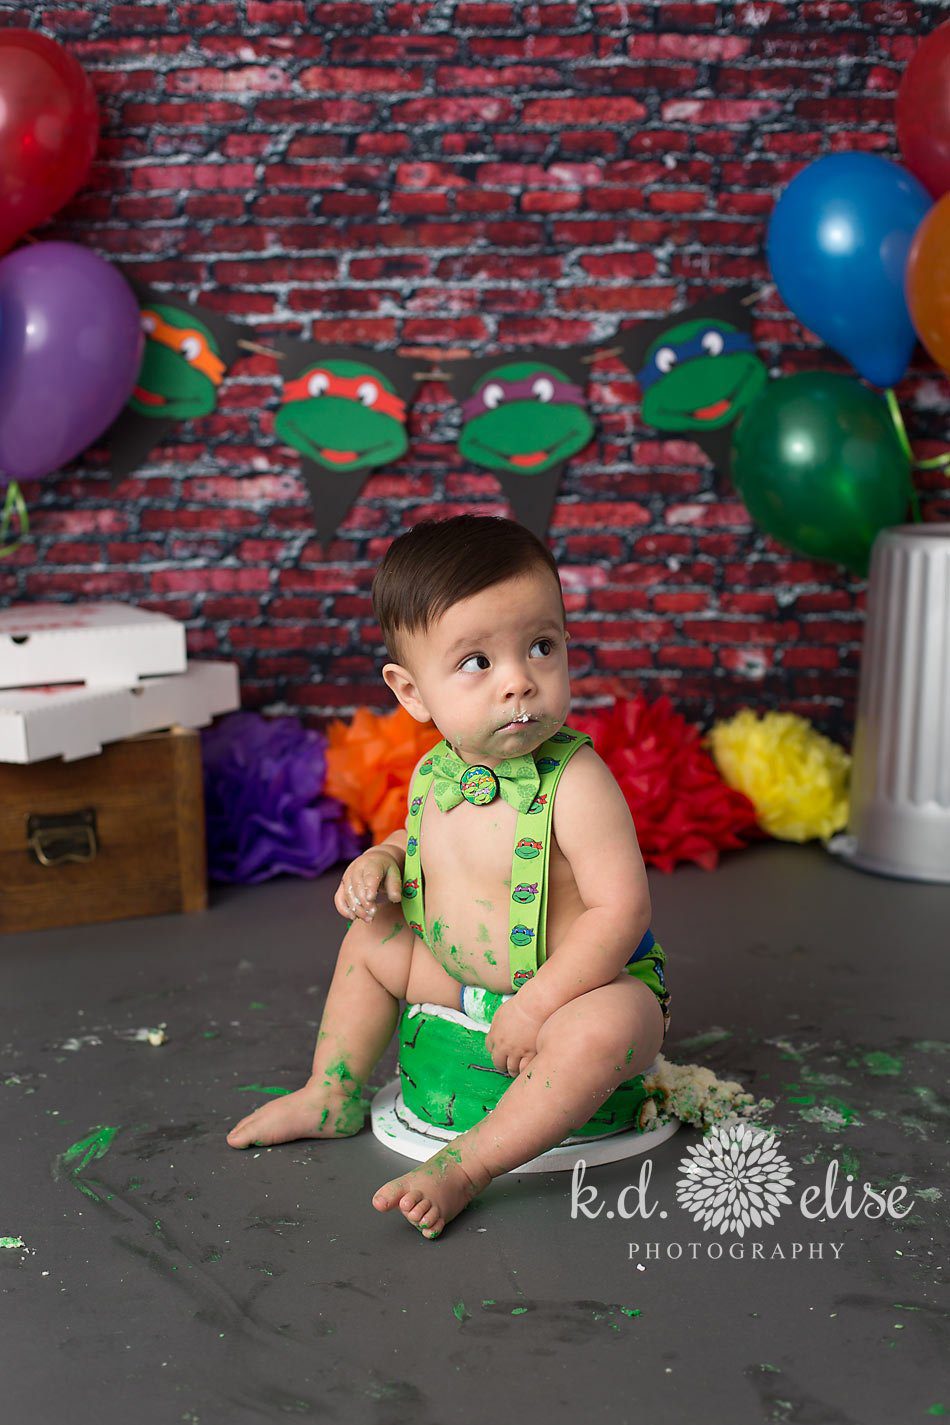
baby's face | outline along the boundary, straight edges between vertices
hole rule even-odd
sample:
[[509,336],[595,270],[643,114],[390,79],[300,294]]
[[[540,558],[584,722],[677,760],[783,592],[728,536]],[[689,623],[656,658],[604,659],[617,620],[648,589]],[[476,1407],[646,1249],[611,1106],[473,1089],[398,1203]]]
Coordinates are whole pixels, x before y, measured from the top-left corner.
[[[571,704],[565,632],[559,593],[551,573],[539,568],[493,586],[452,606],[428,631],[407,638],[406,665],[411,670],[423,719],[428,716],[464,760],[492,766],[505,758],[531,752],[564,725]],[[418,708],[403,702],[419,718]]]

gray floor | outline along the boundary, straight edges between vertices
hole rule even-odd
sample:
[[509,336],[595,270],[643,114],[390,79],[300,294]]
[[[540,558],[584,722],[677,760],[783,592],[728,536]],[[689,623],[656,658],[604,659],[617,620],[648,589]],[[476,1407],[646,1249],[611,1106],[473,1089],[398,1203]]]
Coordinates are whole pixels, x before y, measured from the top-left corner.
[[[770,1117],[796,1183],[777,1223],[746,1233],[743,1259],[710,1256],[726,1238],[699,1225],[675,1200],[679,1161],[700,1136],[687,1128],[652,1153],[651,1218],[571,1220],[569,1175],[519,1176],[499,1181],[435,1243],[370,1207],[370,1194],[403,1163],[371,1136],[237,1153],[226,1148],[225,1130],[264,1097],[246,1086],[296,1086],[305,1074],[341,927],[330,905],[335,878],[217,891],[210,913],[0,940],[5,985],[0,1088],[7,1146],[0,1233],[26,1244],[0,1251],[4,1419],[24,1425],[247,1421],[283,1418],[424,1425],[460,1420],[800,1422],[804,1425],[896,1425],[950,1413],[943,1278],[947,1275],[948,997],[950,889],[868,877],[834,862],[819,849],[768,844],[729,857],[716,873],[652,874],[656,932],[667,950],[674,1003],[668,1057],[706,1065],[777,1101]],[[834,1158],[877,1188],[906,1184],[915,1205],[906,1218],[807,1220],[798,1199]],[[640,1172],[628,1161],[589,1174],[607,1203]],[[129,1032],[165,1021],[169,1041],[159,1049],[128,1037]],[[84,1163],[69,1147],[88,1138],[106,1151]],[[391,1051],[376,1078],[390,1078]]]

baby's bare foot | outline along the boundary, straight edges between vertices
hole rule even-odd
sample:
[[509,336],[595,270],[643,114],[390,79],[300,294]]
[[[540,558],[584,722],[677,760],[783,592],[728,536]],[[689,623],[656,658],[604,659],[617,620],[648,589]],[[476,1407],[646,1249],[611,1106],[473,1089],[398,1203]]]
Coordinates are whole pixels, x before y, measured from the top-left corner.
[[350,1136],[360,1131],[365,1121],[366,1107],[359,1088],[309,1084],[302,1089],[266,1104],[241,1120],[230,1130],[226,1140],[231,1147],[266,1146],[304,1138],[330,1138]]
[[418,1168],[385,1183],[372,1198],[373,1206],[383,1213],[398,1205],[407,1220],[429,1239],[438,1237],[446,1224],[459,1214],[491,1181],[491,1175],[471,1152],[452,1144],[448,1144]]

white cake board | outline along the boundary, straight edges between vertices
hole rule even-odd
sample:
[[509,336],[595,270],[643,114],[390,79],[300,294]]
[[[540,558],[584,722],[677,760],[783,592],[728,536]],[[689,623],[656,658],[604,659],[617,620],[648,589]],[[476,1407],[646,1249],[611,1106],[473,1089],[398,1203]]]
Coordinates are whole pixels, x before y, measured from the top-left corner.
[[[515,1173],[546,1172],[573,1169],[575,1162],[582,1159],[587,1167],[623,1160],[649,1152],[673,1136],[681,1125],[679,1119],[671,1118],[652,1130],[622,1132],[601,1138],[587,1139],[557,1145],[511,1171]],[[427,1160],[444,1144],[459,1136],[458,1132],[425,1124],[407,1108],[402,1099],[400,1082],[397,1078],[377,1092],[371,1103],[371,1129],[378,1140],[398,1154],[419,1162]]]

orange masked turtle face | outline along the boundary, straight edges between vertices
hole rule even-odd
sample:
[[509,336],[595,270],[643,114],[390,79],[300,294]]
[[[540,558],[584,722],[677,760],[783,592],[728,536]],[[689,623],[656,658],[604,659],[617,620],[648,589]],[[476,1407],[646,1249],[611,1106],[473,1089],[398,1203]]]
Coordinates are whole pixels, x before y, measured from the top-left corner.
[[539,567],[493,585],[453,605],[424,632],[403,635],[404,664],[388,663],[382,675],[403,706],[419,721],[431,720],[465,762],[493,767],[506,758],[532,752],[562,727],[571,708],[567,648],[560,592],[552,573]]
[[146,339],[142,366],[128,406],[139,414],[153,418],[179,420],[207,415],[215,409],[218,389],[225,374],[225,365],[212,332],[192,313],[169,305],[155,304],[141,309],[141,320]]

